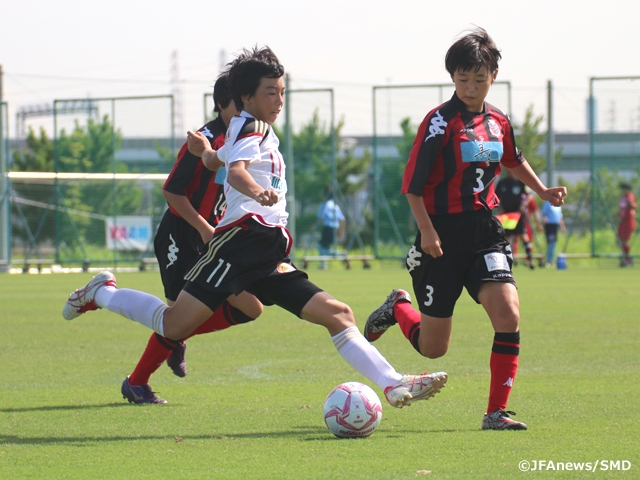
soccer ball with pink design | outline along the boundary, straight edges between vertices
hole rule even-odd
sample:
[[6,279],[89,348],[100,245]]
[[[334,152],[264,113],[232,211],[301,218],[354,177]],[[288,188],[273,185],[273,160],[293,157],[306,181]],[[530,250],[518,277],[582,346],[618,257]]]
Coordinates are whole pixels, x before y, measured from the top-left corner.
[[324,404],[324,419],[328,428],[337,438],[362,438],[370,436],[379,426],[382,416],[382,407],[379,397],[369,386],[358,382],[348,382],[339,385],[332,390],[327,397]]

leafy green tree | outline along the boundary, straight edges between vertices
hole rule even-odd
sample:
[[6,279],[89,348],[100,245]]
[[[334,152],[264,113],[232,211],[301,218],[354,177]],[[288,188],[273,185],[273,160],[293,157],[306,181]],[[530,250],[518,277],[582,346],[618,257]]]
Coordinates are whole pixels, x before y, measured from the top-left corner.
[[[298,207],[297,214],[297,227],[300,232],[308,231],[316,221],[315,215],[317,207],[321,201],[325,186],[333,184],[333,157],[335,140],[336,164],[336,179],[341,193],[346,197],[355,194],[367,183],[365,174],[371,162],[371,156],[368,152],[361,158],[356,158],[353,154],[353,148],[339,149],[341,143],[341,132],[344,125],[344,119],[340,120],[332,133],[331,127],[322,122],[316,109],[308,123],[302,125],[298,132],[292,131],[295,194]],[[275,132],[282,142],[281,151],[287,153],[285,132],[274,125]],[[293,164],[290,159],[286,159],[289,165]]]
[[380,207],[380,239],[392,242],[396,240],[394,222],[400,233],[403,240],[407,243],[412,243],[415,235],[415,223],[407,201],[401,190],[404,169],[414,142],[417,131],[417,126],[411,124],[410,118],[406,117],[400,123],[402,134],[396,145],[399,157],[398,159],[379,159],[381,172],[380,181],[384,197],[389,206],[391,217],[385,208]]
[[[56,146],[42,128],[37,136],[33,129],[29,130],[24,148],[13,152],[13,169],[20,171],[54,171],[57,165],[59,172],[96,173],[114,172],[123,173],[127,171],[126,165],[115,161],[115,154],[121,142],[121,133],[114,129],[108,117],[104,116],[100,122],[90,118],[84,127],[77,122],[70,133],[63,129],[59,134]],[[15,184],[15,190],[22,197],[48,205],[58,205],[74,210],[108,216],[114,213],[114,205],[119,215],[135,214],[143,194],[134,184],[116,184],[106,181],[83,182],[59,181],[57,191],[52,184]],[[61,237],[73,244],[77,235],[86,242],[104,245],[104,222],[82,215],[72,215],[73,225],[66,214],[59,214]],[[36,207],[23,208],[31,232],[38,233],[38,240],[52,239],[55,232],[55,215],[50,210]],[[27,238],[26,227],[15,221],[20,236]]]
[[[547,131],[541,132],[541,128],[544,117],[543,115],[535,116],[533,105],[530,105],[525,112],[525,118],[522,124],[513,123],[516,134],[516,143],[519,149],[522,150],[524,156],[533,169],[538,175],[547,169],[547,158],[539,154],[540,146],[546,141]],[[554,156],[554,164],[559,163],[562,156],[562,149],[557,149]]]

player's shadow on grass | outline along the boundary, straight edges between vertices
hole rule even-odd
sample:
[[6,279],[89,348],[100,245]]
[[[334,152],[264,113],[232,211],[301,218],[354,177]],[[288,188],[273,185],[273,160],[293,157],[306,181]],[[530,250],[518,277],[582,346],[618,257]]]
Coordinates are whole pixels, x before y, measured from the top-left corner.
[[81,410],[85,410],[118,407],[129,407],[129,403],[111,403],[107,404],[83,405],[60,405],[42,406],[18,408],[0,408],[0,412],[5,413],[21,413],[26,412],[49,411]]
[[[125,442],[146,440],[153,441],[170,441],[176,443],[207,440],[218,441],[227,441],[237,439],[256,439],[292,437],[305,437],[311,435],[315,439],[335,438],[323,427],[317,426],[306,426],[293,430],[262,432],[230,433],[215,433],[204,435],[157,435],[151,436],[137,435],[129,437],[125,436],[77,437],[22,437],[15,435],[0,435],[0,444],[11,445],[65,445],[81,445],[98,443]],[[306,440],[308,438],[300,438]]]

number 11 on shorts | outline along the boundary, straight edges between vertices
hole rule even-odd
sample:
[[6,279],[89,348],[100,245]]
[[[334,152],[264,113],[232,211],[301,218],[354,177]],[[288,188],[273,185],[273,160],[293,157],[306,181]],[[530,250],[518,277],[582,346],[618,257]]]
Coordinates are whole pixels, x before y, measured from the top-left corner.
[[[218,265],[213,271],[207,279],[207,283],[210,283],[212,279],[225,262],[224,261],[223,259],[220,259]],[[225,269],[218,280],[215,285],[215,287],[218,287],[221,282],[228,272],[231,266],[230,263],[226,262],[226,267]]]

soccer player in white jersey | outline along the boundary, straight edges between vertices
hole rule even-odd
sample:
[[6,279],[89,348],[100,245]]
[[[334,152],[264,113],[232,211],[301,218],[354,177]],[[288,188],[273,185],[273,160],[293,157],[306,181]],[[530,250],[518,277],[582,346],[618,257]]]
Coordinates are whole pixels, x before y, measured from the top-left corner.
[[[210,316],[230,294],[247,291],[256,295],[266,304],[276,304],[302,319],[326,327],[340,355],[360,373],[384,390],[388,402],[394,407],[401,408],[417,400],[426,400],[440,391],[446,383],[447,374],[443,372],[418,375],[404,375],[397,372],[375,348],[367,342],[358,329],[351,308],[320,289],[292,264],[288,256],[292,243],[291,235],[287,229],[285,163],[278,149],[279,142],[271,126],[281,112],[284,102],[284,68],[270,48],[246,50],[230,65],[229,74],[232,97],[241,114],[230,121],[225,146],[220,156],[226,167],[225,193],[228,207],[205,251],[185,276],[187,283],[173,305],[169,307],[160,299],[143,292],[126,289],[117,289],[115,277],[109,271],[98,274],[85,286],[71,294],[63,310],[63,317],[70,320],[89,310],[104,308],[138,322],[171,339],[180,339],[187,336]],[[189,138],[191,153],[201,152],[205,165],[216,156],[205,137],[191,132]]]

